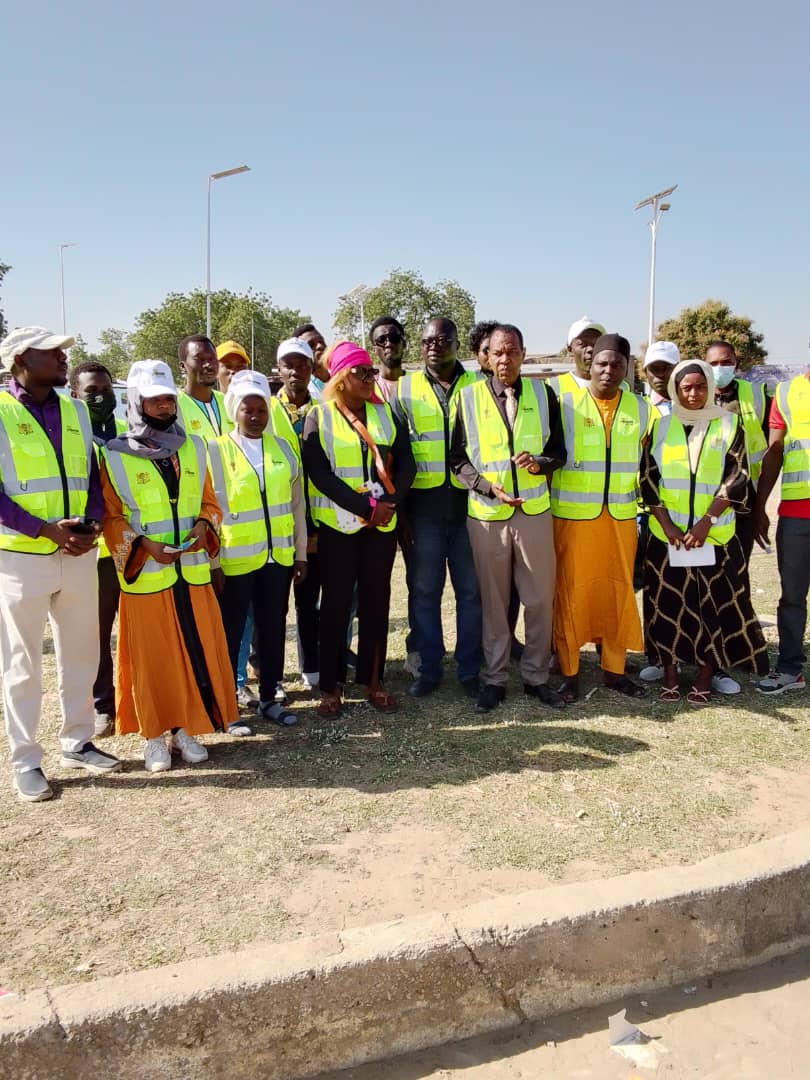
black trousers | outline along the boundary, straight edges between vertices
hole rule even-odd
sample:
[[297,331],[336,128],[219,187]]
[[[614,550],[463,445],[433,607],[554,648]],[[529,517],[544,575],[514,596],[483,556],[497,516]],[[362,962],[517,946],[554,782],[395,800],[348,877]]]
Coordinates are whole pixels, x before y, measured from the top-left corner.
[[397,543],[395,531],[384,532],[366,527],[353,534],[345,534],[322,525],[319,530],[319,555],[322,589],[320,617],[320,689],[326,693],[334,693],[346,680],[346,638],[352,606],[353,591],[357,585],[358,638],[356,682],[365,685],[383,681],[387,647],[391,576]]
[[262,702],[273,701],[277,683],[283,679],[286,623],[293,569],[273,562],[247,574],[225,576],[225,585],[220,604],[230,659],[235,680],[240,646],[248,610],[252,603],[254,622],[254,640],[257,652],[259,672],[259,697]]
[[99,713],[115,716],[114,671],[111,643],[111,636],[119,604],[120,588],[112,557],[98,558],[97,566],[98,582],[98,609],[100,646],[98,671],[93,688],[93,694],[95,710]]
[[319,556],[317,552],[307,553],[307,576],[302,584],[293,586],[296,615],[299,665],[301,672],[314,673],[319,671],[319,607],[321,584]]

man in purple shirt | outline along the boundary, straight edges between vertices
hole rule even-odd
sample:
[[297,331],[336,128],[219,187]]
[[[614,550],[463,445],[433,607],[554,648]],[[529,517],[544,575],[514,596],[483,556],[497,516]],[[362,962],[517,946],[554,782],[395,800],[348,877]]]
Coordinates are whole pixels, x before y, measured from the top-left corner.
[[40,326],[14,329],[0,344],[0,365],[12,375],[7,390],[0,391],[0,656],[6,729],[16,792],[23,801],[38,802],[52,798],[53,792],[42,770],[43,749],[36,740],[41,710],[41,655],[47,620],[51,623],[57,667],[62,721],[59,735],[62,766],[103,774],[119,770],[121,762],[93,746],[94,716],[92,692],[99,656],[95,551],[103,509],[99,476],[92,445],[92,431],[86,405],[55,393],[68,382],[66,348],[73,344],[73,338],[53,334]]

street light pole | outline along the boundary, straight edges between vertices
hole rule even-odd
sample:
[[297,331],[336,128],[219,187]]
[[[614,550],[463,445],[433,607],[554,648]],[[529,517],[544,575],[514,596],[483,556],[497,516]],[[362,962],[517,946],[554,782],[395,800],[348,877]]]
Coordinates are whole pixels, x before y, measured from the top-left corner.
[[349,302],[355,305],[359,308],[360,320],[360,328],[361,346],[365,349],[365,320],[364,303],[365,297],[371,290],[364,284],[360,284],[338,298],[338,299],[344,302]]
[[206,263],[206,336],[210,338],[211,334],[211,234],[212,212],[212,187],[213,181],[250,171],[248,165],[237,167],[208,175],[207,220]]
[[62,321],[62,330],[64,335],[66,335],[66,309],[65,300],[64,273],[63,252],[66,247],[77,246],[75,242],[65,242],[57,245],[59,254],[60,282],[61,311]]
[[655,284],[656,264],[657,231],[663,213],[670,209],[670,203],[662,201],[674,192],[678,185],[669,188],[654,194],[641,201],[634,207],[637,210],[649,205],[652,209],[652,219],[648,222],[651,232],[651,256],[648,323],[648,332],[647,345],[652,344],[654,336]]

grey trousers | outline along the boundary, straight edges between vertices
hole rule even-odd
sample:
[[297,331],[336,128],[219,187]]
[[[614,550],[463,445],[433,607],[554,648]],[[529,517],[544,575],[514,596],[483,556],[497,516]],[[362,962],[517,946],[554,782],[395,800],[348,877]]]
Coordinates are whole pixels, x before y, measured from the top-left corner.
[[804,647],[804,638],[807,619],[807,599],[810,586],[810,519],[779,517],[776,534],[777,560],[781,583],[781,594],[777,614],[779,645],[777,668],[779,672],[792,675],[800,674],[806,659]]
[[502,686],[507,681],[512,639],[508,616],[513,579],[524,609],[525,627],[525,646],[520,665],[523,682],[529,685],[539,685],[548,682],[556,566],[551,512],[528,516],[519,508],[508,520],[486,522],[468,517],[468,531],[482,599],[482,639],[484,663],[481,673],[482,682]]

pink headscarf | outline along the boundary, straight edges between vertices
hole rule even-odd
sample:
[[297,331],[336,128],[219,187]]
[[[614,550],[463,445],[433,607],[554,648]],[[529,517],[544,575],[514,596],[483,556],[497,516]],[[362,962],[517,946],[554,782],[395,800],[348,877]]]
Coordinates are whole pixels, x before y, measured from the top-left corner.
[[[356,366],[362,366],[373,367],[373,363],[366,350],[353,342],[341,341],[336,344],[329,350],[328,367],[330,378],[333,378],[345,369]],[[379,404],[382,400],[375,391],[370,399],[372,403]]]

